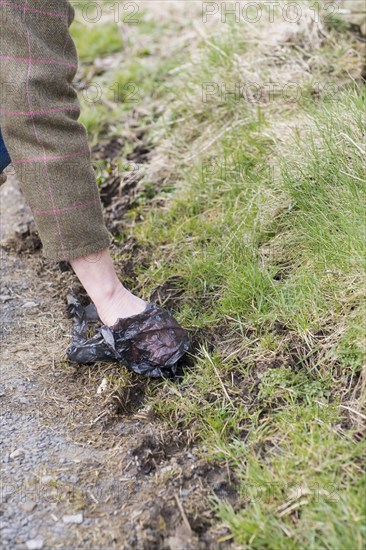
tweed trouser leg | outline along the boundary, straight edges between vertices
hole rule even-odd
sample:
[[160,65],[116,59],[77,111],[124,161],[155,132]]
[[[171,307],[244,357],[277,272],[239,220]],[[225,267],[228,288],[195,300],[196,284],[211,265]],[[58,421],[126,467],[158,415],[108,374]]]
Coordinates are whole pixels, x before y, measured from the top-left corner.
[[58,261],[71,259],[92,253],[107,247],[110,241],[108,232],[104,224],[100,199],[91,162],[85,129],[78,121],[80,111],[78,99],[72,83],[77,67],[77,56],[74,44],[68,32],[75,13],[68,0],[0,0],[0,125],[4,140],[25,197],[32,210],[42,243],[45,256]]

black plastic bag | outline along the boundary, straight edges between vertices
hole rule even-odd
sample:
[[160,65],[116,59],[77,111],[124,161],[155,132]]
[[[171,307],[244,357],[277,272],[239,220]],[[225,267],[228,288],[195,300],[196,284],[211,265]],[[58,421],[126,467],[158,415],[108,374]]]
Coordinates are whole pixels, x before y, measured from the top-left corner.
[[141,313],[125,319],[119,319],[115,325],[111,328],[104,325],[97,329],[95,335],[91,338],[87,339],[86,335],[90,321],[95,321],[99,319],[95,305],[91,304],[84,308],[76,298],[68,296],[68,311],[74,318],[74,324],[72,332],[72,342],[66,352],[70,361],[85,364],[97,362],[123,362],[127,368],[139,374],[150,377],[175,377],[177,370],[177,364],[180,358],[188,351],[190,344],[188,334],[166,310],[153,303],[148,303],[146,309]]

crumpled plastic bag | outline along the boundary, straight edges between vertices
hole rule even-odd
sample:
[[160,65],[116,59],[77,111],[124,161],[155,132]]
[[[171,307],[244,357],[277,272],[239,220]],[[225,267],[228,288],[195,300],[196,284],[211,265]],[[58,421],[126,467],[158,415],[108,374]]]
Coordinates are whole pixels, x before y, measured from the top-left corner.
[[189,349],[190,343],[188,334],[177,322],[169,312],[154,303],[148,303],[146,309],[141,313],[125,319],[119,319],[115,325],[111,328],[104,325],[97,329],[94,336],[88,339],[86,335],[90,321],[95,321],[99,319],[96,308],[93,303],[84,308],[77,299],[72,296],[68,296],[68,312],[75,318],[72,333],[72,341],[66,352],[70,361],[86,364],[97,362],[123,362],[127,368],[138,374],[150,377],[174,377],[177,373],[177,363]]

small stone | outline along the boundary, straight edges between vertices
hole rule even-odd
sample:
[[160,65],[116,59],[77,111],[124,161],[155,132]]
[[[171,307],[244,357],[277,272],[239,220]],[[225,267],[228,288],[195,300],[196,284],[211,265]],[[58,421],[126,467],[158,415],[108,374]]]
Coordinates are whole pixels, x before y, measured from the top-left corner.
[[44,540],[43,539],[39,537],[40,538],[37,537],[36,539],[32,539],[27,541],[26,544],[27,549],[30,550],[38,550],[42,549],[44,544]]
[[166,466],[162,468],[161,467],[160,473],[163,474],[167,473],[171,471],[173,467],[170,465],[168,465]]
[[8,539],[14,536],[14,529],[10,528],[5,528],[1,530],[1,538],[8,538]]
[[36,505],[36,503],[35,502],[30,500],[31,501],[27,501],[21,504],[21,508],[24,512],[29,513],[30,513],[35,509]]
[[25,302],[22,306],[24,308],[31,308],[36,307],[39,305],[36,302],[32,301],[27,301],[29,302]]
[[19,457],[23,457],[25,454],[25,450],[20,448],[15,450],[9,455],[11,459],[14,459]]
[[0,302],[4,303],[8,301],[13,299],[13,297],[9,295],[5,295],[1,294],[0,297]]
[[19,397],[18,400],[19,403],[24,404],[29,404],[29,399],[25,397]]
[[77,514],[71,515],[64,515],[62,519],[65,524],[81,524],[83,521],[83,514],[81,513]]
[[45,475],[40,478],[40,480],[42,484],[46,484],[54,480],[54,478],[53,477],[49,475]]
[[102,394],[107,389],[108,383],[107,379],[105,378],[103,378],[103,379],[97,390],[97,394]]

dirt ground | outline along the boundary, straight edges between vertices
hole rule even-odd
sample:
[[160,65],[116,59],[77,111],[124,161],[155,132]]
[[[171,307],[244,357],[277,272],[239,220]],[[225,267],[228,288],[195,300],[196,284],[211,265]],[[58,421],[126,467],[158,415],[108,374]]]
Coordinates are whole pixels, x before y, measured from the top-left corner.
[[71,322],[67,315],[66,296],[70,291],[80,297],[80,288],[72,272],[60,270],[60,266],[42,258],[29,209],[25,205],[15,179],[10,177],[0,190],[1,206],[1,297],[2,319],[1,381],[0,392],[2,420],[1,432],[2,488],[0,532],[3,548],[109,548],[169,549],[174,550],[235,548],[226,538],[227,531],[224,527],[218,528],[210,510],[207,498],[210,492],[235,501],[235,492],[225,472],[201,458],[196,448],[180,433],[171,433],[158,423],[144,401],[146,385],[153,382],[137,377],[118,395],[107,386],[104,393],[97,389],[110,374],[124,376],[123,369],[115,364],[102,367],[76,367],[67,363],[65,351],[70,340]]

